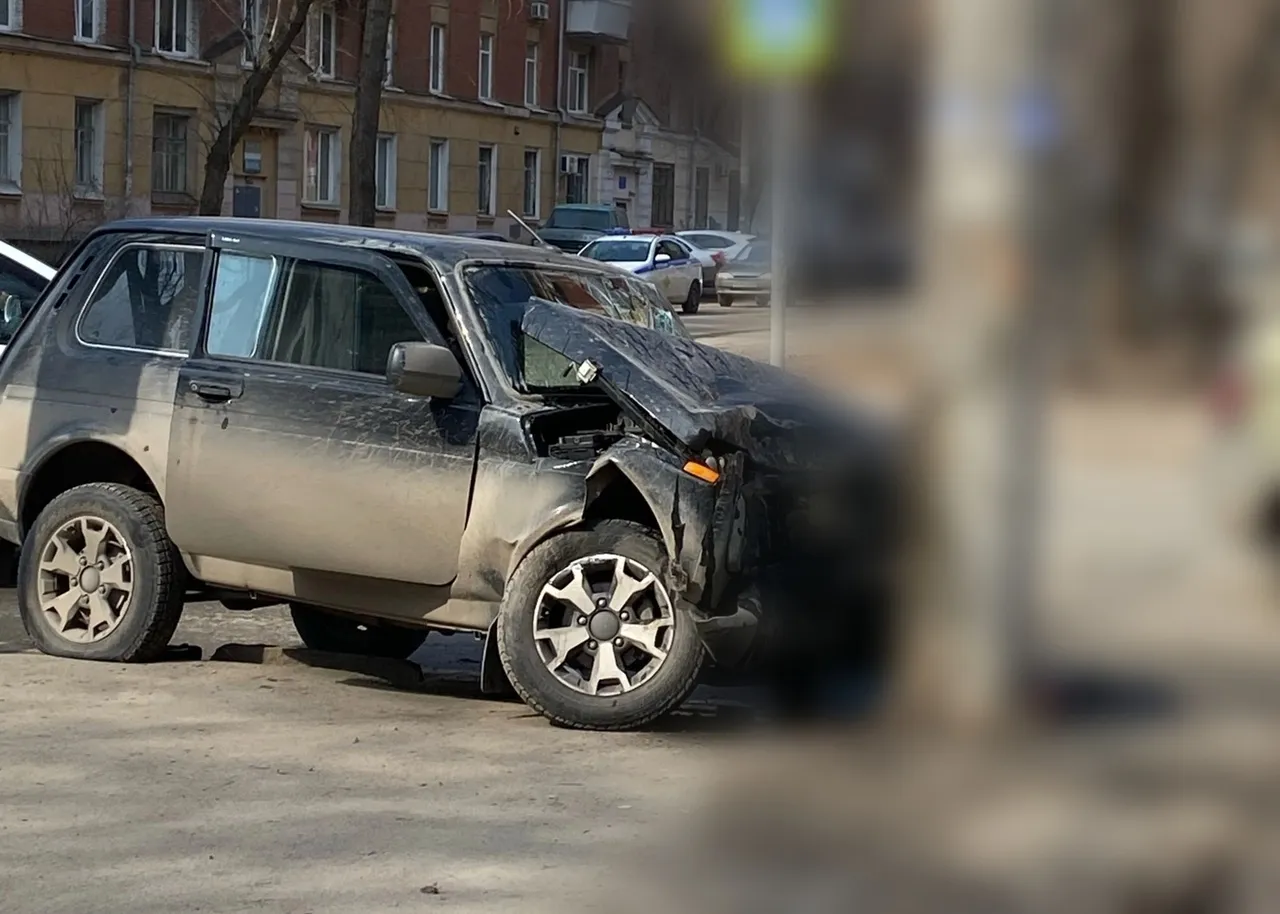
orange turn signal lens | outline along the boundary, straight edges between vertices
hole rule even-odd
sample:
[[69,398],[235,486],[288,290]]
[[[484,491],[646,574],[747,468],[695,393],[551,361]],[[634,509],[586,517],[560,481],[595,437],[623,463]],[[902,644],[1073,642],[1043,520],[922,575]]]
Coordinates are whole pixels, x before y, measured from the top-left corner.
[[717,483],[721,477],[719,472],[697,461],[690,461],[685,464],[683,470],[687,473],[711,484]]

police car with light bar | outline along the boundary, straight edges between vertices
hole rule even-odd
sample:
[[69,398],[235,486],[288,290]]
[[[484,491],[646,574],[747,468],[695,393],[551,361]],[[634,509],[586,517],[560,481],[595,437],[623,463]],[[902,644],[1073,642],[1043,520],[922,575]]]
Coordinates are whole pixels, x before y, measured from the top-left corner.
[[702,294],[702,267],[690,245],[675,235],[633,234],[626,230],[617,230],[592,241],[579,252],[579,256],[611,264],[642,276],[657,287],[674,304],[679,305],[684,314],[697,314]]

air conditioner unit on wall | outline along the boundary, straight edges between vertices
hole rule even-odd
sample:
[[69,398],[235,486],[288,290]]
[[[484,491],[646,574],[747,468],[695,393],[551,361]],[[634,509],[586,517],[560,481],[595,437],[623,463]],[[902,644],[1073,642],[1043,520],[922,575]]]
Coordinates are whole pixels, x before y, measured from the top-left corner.
[[731,172],[731,170],[728,164],[722,162],[715,165],[715,175],[717,179],[727,179]]
[[579,159],[574,156],[562,156],[560,162],[560,173],[566,175],[575,175],[579,173]]
[[544,0],[533,0],[529,4],[529,19],[532,21],[546,21],[550,14],[549,3]]

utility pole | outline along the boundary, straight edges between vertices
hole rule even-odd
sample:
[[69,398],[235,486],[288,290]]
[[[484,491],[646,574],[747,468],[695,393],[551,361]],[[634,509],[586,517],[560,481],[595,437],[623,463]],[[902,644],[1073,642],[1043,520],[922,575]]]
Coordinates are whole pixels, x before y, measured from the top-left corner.
[[901,695],[912,711],[942,715],[976,725],[997,724],[1013,714],[1033,673],[1032,621],[1037,593],[1041,424],[1045,410],[1044,375],[1049,290],[1043,268],[1048,233],[1042,192],[1051,178],[1047,164],[1059,120],[1046,70],[1048,0],[935,0],[928,116],[925,239],[927,276],[919,313],[917,349],[924,359],[912,484],[919,496],[907,582],[911,597]]

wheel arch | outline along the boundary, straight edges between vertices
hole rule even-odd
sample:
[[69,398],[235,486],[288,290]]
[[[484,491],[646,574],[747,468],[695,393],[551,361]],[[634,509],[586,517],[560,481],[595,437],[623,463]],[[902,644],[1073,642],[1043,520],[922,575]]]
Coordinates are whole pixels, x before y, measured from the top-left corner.
[[31,470],[24,472],[18,495],[18,514],[19,534],[24,537],[44,508],[60,494],[79,485],[110,482],[126,485],[161,497],[154,468],[148,469],[121,440],[79,433],[53,440],[30,464]]

